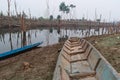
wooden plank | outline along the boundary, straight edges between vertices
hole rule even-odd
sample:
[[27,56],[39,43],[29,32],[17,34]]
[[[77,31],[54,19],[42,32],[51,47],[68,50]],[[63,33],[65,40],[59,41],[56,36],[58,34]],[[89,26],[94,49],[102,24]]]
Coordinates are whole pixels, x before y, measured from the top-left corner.
[[70,63],[73,63],[81,61],[87,61],[87,59],[79,59],[77,60],[71,60]]
[[81,43],[75,43],[77,44],[73,43],[75,44],[70,44],[66,42],[65,43],[64,45],[66,45],[70,47],[71,48],[78,46],[81,46]]
[[79,61],[81,62],[71,63],[72,65],[72,73],[87,73],[92,72],[92,71],[87,61]]
[[62,55],[61,60],[61,67],[69,72],[71,71],[70,64]]
[[84,45],[85,41],[85,40],[80,41],[82,42],[70,43],[71,42],[67,40],[65,43],[66,45],[72,48],[72,47],[81,46],[82,45],[81,49]]
[[88,63],[89,63],[91,68],[93,69],[91,70],[95,70],[96,69],[96,65],[97,65],[101,57],[100,56],[97,51],[93,49],[91,52],[91,53],[88,57]]
[[63,51],[65,51],[65,54],[66,52],[69,56],[70,54],[70,50],[69,50],[65,47],[63,45]]
[[89,46],[86,51],[86,52],[82,54],[78,54],[71,56],[71,61],[69,62],[71,62],[84,61],[88,59],[89,54],[91,53],[92,47]]
[[72,45],[73,44],[77,44],[81,42],[80,40],[73,42],[72,42],[69,40],[66,41],[66,42]]
[[65,45],[66,45],[72,48],[73,47],[77,46],[81,46],[81,43],[71,44],[70,44],[66,42],[65,41]]
[[72,48],[69,46],[65,44],[64,43],[64,47],[71,51],[75,50],[73,49],[75,48]]
[[71,42],[75,42],[80,41],[80,38],[76,37],[72,37],[69,39],[67,39]]
[[81,80],[98,80],[94,77],[93,77],[87,76],[89,77],[78,79]]
[[75,55],[79,53],[80,53],[80,54],[85,52],[88,46],[87,42],[83,47],[84,48],[74,47],[74,50],[71,50],[70,53],[71,55]]
[[83,46],[83,47],[79,45],[80,46],[75,46],[71,48],[69,46],[68,48],[72,50],[70,51],[77,50],[84,49],[88,46],[86,45]]
[[85,58],[85,53],[81,54],[79,54],[81,58],[81,60],[85,60],[86,59],[87,60],[86,56]]
[[72,42],[69,40],[66,41],[67,43],[72,45],[73,44],[81,43],[81,41]]
[[87,61],[87,60],[84,56],[84,54],[79,54],[71,56],[71,62],[70,60],[71,63],[81,61]]
[[71,56],[71,59],[72,61],[76,60],[81,59],[81,56],[78,54]]
[[[85,59],[88,59],[89,54],[90,55],[93,48],[89,45],[88,44],[88,48],[86,50],[86,52],[85,52],[83,57],[85,57]],[[82,55],[81,54],[81,56],[82,56]]]
[[71,59],[71,56],[64,51],[62,49],[62,55],[69,63]]
[[95,72],[95,71],[91,72],[84,72],[71,74],[70,75],[71,78],[81,78],[89,76],[94,77],[96,73]]
[[81,44],[82,47],[85,45],[86,41],[84,40]]
[[76,49],[72,51],[71,51],[65,47],[63,47],[63,49],[67,54],[71,55],[82,54],[84,52],[86,52],[82,49],[78,50]]
[[82,54],[85,52],[83,49],[79,49],[81,50],[75,50],[70,52],[70,55]]

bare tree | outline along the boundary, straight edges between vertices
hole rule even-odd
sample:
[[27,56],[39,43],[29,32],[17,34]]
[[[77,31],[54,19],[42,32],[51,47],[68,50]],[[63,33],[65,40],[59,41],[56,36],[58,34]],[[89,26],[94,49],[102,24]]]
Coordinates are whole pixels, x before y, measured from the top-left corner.
[[7,0],[8,4],[8,16],[10,16],[10,4],[11,0]]
[[31,11],[29,7],[29,15],[31,21]]
[[18,17],[17,5],[16,0],[14,2],[14,3],[16,15]]

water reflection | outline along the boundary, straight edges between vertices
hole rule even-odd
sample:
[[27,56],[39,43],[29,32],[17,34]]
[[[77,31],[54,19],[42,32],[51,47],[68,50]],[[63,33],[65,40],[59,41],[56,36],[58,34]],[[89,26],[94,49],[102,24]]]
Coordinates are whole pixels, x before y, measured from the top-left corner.
[[78,29],[74,28],[74,29],[69,28],[65,28],[59,29],[61,28],[55,29],[56,28],[44,29],[37,29],[29,30],[25,32],[16,32],[9,34],[11,33],[4,33],[0,34],[0,53],[11,50],[12,49],[14,49],[22,47],[25,45],[32,44],[34,43],[43,41],[44,43],[41,45],[44,46],[54,44],[59,42],[60,41],[61,41],[70,37],[88,37],[93,35],[97,35],[108,34],[120,32],[116,29],[118,28],[108,27],[110,28],[104,27],[100,28],[96,28],[94,29],[90,28],[86,29],[82,28]]
[[[13,50],[12,38],[11,31],[9,34],[9,41],[11,50]],[[14,37],[13,36],[13,38],[14,38]]]

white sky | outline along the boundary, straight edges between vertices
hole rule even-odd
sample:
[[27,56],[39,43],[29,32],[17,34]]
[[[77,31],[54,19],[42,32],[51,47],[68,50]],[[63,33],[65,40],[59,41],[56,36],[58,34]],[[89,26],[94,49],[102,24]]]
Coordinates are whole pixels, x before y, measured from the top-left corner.
[[[59,4],[63,1],[67,4],[69,5],[70,4],[75,4],[76,6],[75,10],[74,8],[74,13],[73,17],[79,19],[83,17],[84,16],[86,18],[94,20],[95,18],[95,9],[96,9],[98,17],[99,17],[101,13],[102,15],[102,21],[104,17],[104,19],[108,20],[106,21],[112,20],[110,21],[116,20],[114,21],[119,20],[120,20],[120,9],[119,11],[120,5],[120,0],[53,0],[49,0],[50,14],[53,14],[55,18],[58,14],[62,14],[59,11]],[[18,6],[18,10],[19,12],[23,10],[28,14],[29,10],[29,8],[30,8],[32,16],[40,17],[42,16],[46,16],[47,7],[46,6],[46,0],[16,0]],[[7,11],[7,0],[0,0],[0,11],[3,11],[6,15]],[[12,13],[14,10],[14,0],[10,0],[13,2],[11,2],[12,8],[11,6]],[[110,16],[111,13],[111,18]]]

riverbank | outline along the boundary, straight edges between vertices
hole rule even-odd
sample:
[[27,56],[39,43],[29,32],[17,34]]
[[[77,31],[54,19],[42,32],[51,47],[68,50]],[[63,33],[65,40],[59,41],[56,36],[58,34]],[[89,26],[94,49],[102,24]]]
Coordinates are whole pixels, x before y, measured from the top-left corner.
[[[59,52],[63,46],[64,42],[62,42],[57,44],[46,46],[47,47],[38,48],[28,51],[14,57],[4,60],[0,61],[0,80],[52,80],[53,73],[55,68],[57,59],[59,54]],[[87,40],[95,46],[101,53],[112,65],[116,70],[120,73],[120,40],[120,34],[115,34],[117,35],[106,35],[97,37],[97,36],[86,38],[85,39]]]
[[[53,20],[41,18],[24,18],[25,23],[24,26],[29,29],[32,28],[43,27],[41,28],[52,27],[50,26],[54,27],[58,27],[56,28],[63,27],[69,27],[67,28],[71,27],[74,28],[74,27],[78,28],[78,27],[83,29],[90,28],[88,29],[92,28],[92,29],[100,27],[102,28],[103,27],[114,27],[114,28],[120,25],[109,22],[91,21],[93,20],[76,19],[72,19],[68,20],[70,19],[66,20],[68,19],[63,20],[53,19]],[[0,15],[0,29],[7,29],[9,28],[8,24],[9,25],[8,23],[10,22],[10,26],[11,24],[10,28],[13,29],[13,28],[20,29],[22,24],[21,23],[21,18],[20,16],[16,17],[17,16],[11,16],[10,18],[7,16]]]
[[63,45],[63,43],[59,43],[59,44],[52,45],[40,48],[37,48],[30,51],[28,51],[14,57],[4,60],[0,61],[0,80],[52,80],[53,72],[56,65],[57,58],[59,54],[59,52]]

